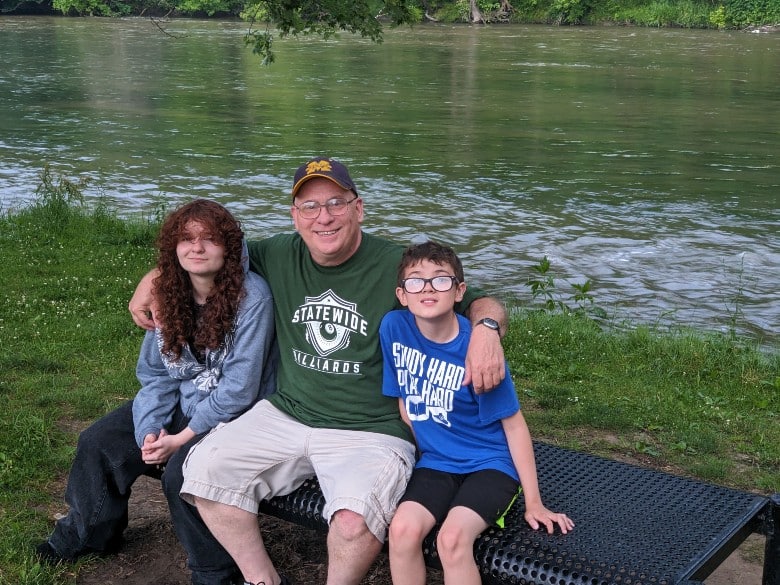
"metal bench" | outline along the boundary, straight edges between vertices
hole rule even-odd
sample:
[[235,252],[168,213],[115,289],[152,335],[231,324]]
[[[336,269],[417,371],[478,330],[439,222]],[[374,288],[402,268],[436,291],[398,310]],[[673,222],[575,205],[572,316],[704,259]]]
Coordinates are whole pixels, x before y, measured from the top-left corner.
[[[766,538],[763,585],[780,585],[780,494],[766,497],[680,477],[666,473],[578,452],[534,441],[540,486],[545,503],[550,509],[566,511],[576,522],[576,529],[567,535],[533,531],[523,520],[523,504],[520,500],[511,510],[504,529],[488,528],[475,543],[474,552],[484,584],[552,585],[691,585],[701,582],[752,533],[764,534]],[[324,500],[317,481],[312,478],[293,493],[264,502],[259,511],[273,516],[324,532],[328,528],[321,515]],[[435,545],[435,531],[425,540],[424,551],[427,564],[432,567],[440,567]]]

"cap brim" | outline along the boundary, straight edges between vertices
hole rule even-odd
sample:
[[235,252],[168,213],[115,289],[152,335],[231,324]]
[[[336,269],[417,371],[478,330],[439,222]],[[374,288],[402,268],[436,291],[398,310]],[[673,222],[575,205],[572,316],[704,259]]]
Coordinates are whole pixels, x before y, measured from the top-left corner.
[[333,177],[323,174],[313,173],[303,177],[293,186],[292,193],[292,198],[296,197],[299,190],[302,185],[309,180],[315,178],[323,178],[327,179],[341,187],[342,189],[353,190],[354,192],[354,188],[350,185],[346,185],[341,182]]

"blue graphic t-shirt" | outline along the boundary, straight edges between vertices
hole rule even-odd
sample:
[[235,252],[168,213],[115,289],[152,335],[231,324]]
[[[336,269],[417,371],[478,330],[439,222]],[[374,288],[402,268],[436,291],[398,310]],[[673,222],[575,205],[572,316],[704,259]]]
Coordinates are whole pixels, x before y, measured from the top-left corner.
[[421,334],[414,321],[414,317],[408,310],[397,310],[388,313],[382,321],[379,332],[383,355],[383,395],[402,398],[416,437],[420,456],[416,466],[454,473],[467,473],[487,469],[498,470],[518,480],[501,421],[517,412],[520,406],[508,369],[504,381],[492,391],[477,396],[472,386],[462,386],[465,373],[465,358],[472,327],[465,317],[458,315],[460,332],[452,342],[441,344],[430,341]]

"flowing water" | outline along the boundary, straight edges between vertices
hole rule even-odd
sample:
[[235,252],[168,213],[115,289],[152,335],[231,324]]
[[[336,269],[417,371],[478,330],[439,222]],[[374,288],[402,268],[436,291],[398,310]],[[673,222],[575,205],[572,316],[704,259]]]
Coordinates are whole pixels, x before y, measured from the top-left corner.
[[425,236],[451,243],[462,254],[469,281],[525,305],[533,302],[527,282],[539,260],[547,255],[561,299],[571,304],[572,284],[592,280],[594,301],[618,321],[688,325],[710,330],[734,330],[774,344],[780,336],[780,35],[662,29],[428,25],[387,31],[380,46],[358,38],[277,40],[277,63],[266,68],[242,45],[246,24],[225,21],[22,17],[0,17],[0,211],[15,209],[31,201],[43,165],[71,179],[90,178],[87,200],[107,199],[124,214],[152,214],[195,195],[225,202],[241,219],[254,237],[290,230],[289,191],[293,170],[312,155],[328,154],[347,163],[367,206],[366,229],[404,242]]

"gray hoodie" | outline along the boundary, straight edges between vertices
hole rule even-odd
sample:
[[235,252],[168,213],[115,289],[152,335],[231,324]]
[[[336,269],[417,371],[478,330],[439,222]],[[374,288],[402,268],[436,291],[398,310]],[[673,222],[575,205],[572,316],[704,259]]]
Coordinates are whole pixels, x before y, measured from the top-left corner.
[[177,403],[190,420],[189,427],[197,434],[207,432],[219,424],[234,419],[254,404],[275,390],[278,355],[274,325],[273,301],[270,289],[264,279],[251,271],[245,275],[244,285],[246,293],[240,304],[234,328],[217,350],[207,350],[204,362],[199,362],[189,348],[185,347],[180,358],[174,361],[161,353],[162,340],[160,330],[146,332],[135,371],[141,387],[133,403],[133,414],[136,440],[140,448],[147,433],[156,435],[170,424]]

